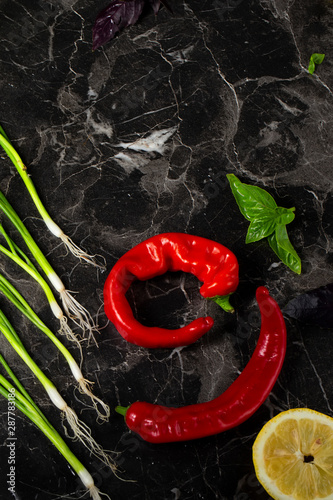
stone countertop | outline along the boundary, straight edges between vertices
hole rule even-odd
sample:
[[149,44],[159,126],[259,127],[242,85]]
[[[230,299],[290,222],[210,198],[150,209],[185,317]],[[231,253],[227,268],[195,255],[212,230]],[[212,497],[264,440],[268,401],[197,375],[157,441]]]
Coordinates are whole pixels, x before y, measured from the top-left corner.
[[[95,413],[75,387],[65,363],[50,342],[2,297],[0,304],[31,354],[104,448],[112,450],[119,469],[118,478],[79,443],[65,439],[93,476],[98,487],[114,500],[131,499],[146,500],[265,500],[269,498],[255,478],[251,452],[253,441],[265,422],[283,409],[306,406],[333,416],[333,366],[330,355],[332,329],[285,317],[288,334],[287,354],[280,376],[268,399],[252,417],[238,427],[211,437],[180,443],[152,445],[128,431],[123,419],[113,408],[140,400],[176,407],[210,400],[222,393],[242,371],[251,356],[260,331],[254,290],[265,284],[282,309],[296,296],[333,282],[332,238],[333,72],[333,6],[330,0],[261,0],[172,1],[173,16],[163,7],[156,17],[148,8],[137,23],[100,49],[92,52],[92,27],[98,12],[108,4],[89,0],[2,0],[0,6],[0,122],[21,156],[50,215],[78,245],[106,259],[106,272],[80,262],[47,232],[15,168],[1,153],[1,187],[65,284],[100,324],[95,343],[83,341],[83,372],[94,384],[94,392],[112,408],[109,423],[98,424]],[[175,328],[207,313],[216,319],[213,329],[191,346],[172,349],[146,349],[126,342],[104,315],[102,291],[106,276],[120,256],[143,239],[167,231],[191,233],[222,243],[236,254],[240,267],[240,284],[233,298],[237,313],[229,315],[200,296],[198,279],[182,273],[168,274],[131,287],[130,302],[138,318],[146,324]],[[23,415],[16,411],[15,499],[45,500],[82,498],[83,488],[61,455]],[[225,174],[234,173],[244,182],[265,188],[281,207],[295,207],[296,218],[288,227],[289,238],[303,261],[300,276],[281,263],[264,240],[245,245],[248,223],[237,208]],[[40,287],[2,254],[1,263],[3,274],[12,281],[53,331],[58,329]],[[53,408],[39,383],[2,337],[1,351],[36,401],[64,437],[60,414]],[[7,400],[1,399],[1,462],[0,499],[12,498],[4,475],[9,473]],[[312,76],[306,69],[312,52],[325,53],[325,59]],[[75,359],[81,358],[78,349],[64,338]],[[4,216],[1,223],[13,234]]]

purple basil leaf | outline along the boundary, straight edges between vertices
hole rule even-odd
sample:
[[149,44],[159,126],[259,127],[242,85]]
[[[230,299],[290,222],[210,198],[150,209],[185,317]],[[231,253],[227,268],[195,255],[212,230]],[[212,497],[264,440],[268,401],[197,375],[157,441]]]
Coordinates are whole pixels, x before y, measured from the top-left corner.
[[155,15],[157,15],[158,12],[162,3],[167,10],[172,13],[173,13],[172,9],[166,0],[148,0],[148,1],[153,9]]
[[158,12],[160,8],[161,0],[148,0],[149,2],[150,3],[155,15],[157,15]]
[[136,23],[142,12],[146,0],[113,0],[108,6],[99,13],[95,21],[93,29],[93,50],[95,50],[109,41],[121,30]]
[[333,328],[333,283],[328,285],[312,290],[293,299],[284,307],[283,312],[286,315],[302,322],[327,328]]

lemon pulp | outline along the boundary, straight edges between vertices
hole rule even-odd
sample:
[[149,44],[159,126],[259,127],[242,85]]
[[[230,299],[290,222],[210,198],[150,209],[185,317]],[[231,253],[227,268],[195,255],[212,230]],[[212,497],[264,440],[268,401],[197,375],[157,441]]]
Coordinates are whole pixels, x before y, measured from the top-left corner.
[[300,408],[280,413],[266,424],[258,435],[253,447],[253,460],[258,479],[271,496],[277,500],[305,500],[328,499],[333,500],[333,418],[306,408]]

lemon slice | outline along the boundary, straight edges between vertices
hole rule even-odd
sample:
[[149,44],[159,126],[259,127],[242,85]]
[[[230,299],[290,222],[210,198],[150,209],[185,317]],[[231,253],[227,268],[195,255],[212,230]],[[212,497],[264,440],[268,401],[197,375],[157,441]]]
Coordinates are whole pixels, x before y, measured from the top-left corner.
[[256,474],[259,481],[268,493],[276,500],[315,500],[320,499],[333,500],[333,418],[305,407],[282,412],[267,422],[259,433],[253,445],[253,460]]

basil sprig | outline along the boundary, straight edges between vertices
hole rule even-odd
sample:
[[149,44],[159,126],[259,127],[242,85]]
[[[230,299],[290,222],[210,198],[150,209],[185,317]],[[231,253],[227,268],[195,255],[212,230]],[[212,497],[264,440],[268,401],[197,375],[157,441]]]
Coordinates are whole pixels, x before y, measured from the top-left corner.
[[318,65],[322,63],[325,57],[325,54],[317,53],[313,53],[310,58],[308,68],[309,73],[312,74],[313,74],[316,68],[316,65]]
[[251,243],[267,238],[269,244],[272,249],[284,264],[297,274],[301,274],[301,261],[290,241],[287,232],[286,225],[293,221],[295,217],[295,208],[289,208],[279,207],[272,196],[266,191],[258,186],[254,186],[243,183],[233,174],[227,174],[231,189],[240,210],[243,215],[250,223],[246,237],[246,243]]

